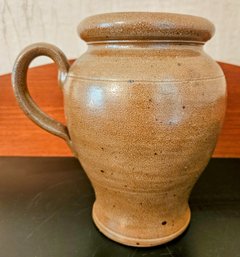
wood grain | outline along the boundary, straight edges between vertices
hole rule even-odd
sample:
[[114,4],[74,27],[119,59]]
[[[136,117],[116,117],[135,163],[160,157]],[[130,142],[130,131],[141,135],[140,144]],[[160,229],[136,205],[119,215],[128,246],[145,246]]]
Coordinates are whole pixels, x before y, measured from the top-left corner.
[[[14,97],[11,85],[11,74],[0,76],[0,155],[5,156],[71,156],[71,153],[63,140],[52,135],[41,129],[27,118],[19,108]],[[228,85],[228,101],[227,112],[223,128],[216,148],[214,154],[215,157],[240,157],[240,67],[238,66],[222,63],[220,63],[226,77]],[[64,123],[63,99],[61,90],[57,83],[57,70],[55,64],[50,64],[29,69],[28,80],[30,92],[37,103],[41,108],[51,116]]]
[[227,110],[224,123],[214,154],[215,157],[240,157],[240,67],[235,65],[227,64],[223,63],[219,63],[223,69],[227,82],[228,95]]

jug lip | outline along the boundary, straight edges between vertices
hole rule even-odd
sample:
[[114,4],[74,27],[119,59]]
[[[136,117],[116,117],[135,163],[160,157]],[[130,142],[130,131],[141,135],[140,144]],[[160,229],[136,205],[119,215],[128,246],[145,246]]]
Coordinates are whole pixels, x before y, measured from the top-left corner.
[[140,40],[180,41],[187,42],[187,41],[203,43],[209,40],[214,35],[215,29],[214,25],[208,20],[204,18],[190,15],[173,13],[153,12],[117,12],[113,13],[107,13],[91,16],[84,19],[78,26],[78,33],[83,40],[90,43],[105,41],[136,41]]

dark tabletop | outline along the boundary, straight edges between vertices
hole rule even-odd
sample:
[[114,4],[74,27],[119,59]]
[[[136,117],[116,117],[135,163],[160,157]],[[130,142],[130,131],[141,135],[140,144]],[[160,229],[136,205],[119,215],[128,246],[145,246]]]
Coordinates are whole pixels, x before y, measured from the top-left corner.
[[193,190],[190,201],[190,205],[192,212],[192,217],[190,225],[186,232],[178,238],[171,242],[162,246],[151,248],[136,248],[123,246],[108,239],[99,232],[94,225],[91,218],[91,209],[94,199],[93,191],[87,178],[77,160],[72,158],[18,158],[0,157],[0,257],[138,257],[154,257],[158,256],[173,257],[240,257],[240,159],[212,159],[210,163]]

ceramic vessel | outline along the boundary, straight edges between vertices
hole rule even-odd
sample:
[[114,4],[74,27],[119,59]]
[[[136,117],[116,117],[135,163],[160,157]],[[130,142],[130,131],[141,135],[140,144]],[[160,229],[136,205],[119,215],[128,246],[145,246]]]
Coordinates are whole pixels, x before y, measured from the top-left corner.
[[[81,22],[78,29],[81,38],[87,42],[88,50],[70,66],[64,54],[54,46],[42,43],[29,46],[17,58],[13,71],[13,88],[20,106],[30,119],[46,130],[66,140],[68,144],[84,168],[95,190],[96,198],[92,212],[94,221],[99,230],[108,237],[123,244],[141,247],[159,245],[169,241],[181,234],[189,224],[190,214],[188,199],[192,188],[207,164],[213,152],[224,117],[226,102],[226,88],[224,75],[220,68],[203,50],[204,43],[214,35],[214,26],[206,19],[193,16],[164,13],[113,13],[93,16]],[[30,62],[39,55],[46,55],[53,59],[59,67],[59,82],[63,90],[66,120],[66,126],[50,118],[39,109],[29,95],[26,82],[26,73]]]

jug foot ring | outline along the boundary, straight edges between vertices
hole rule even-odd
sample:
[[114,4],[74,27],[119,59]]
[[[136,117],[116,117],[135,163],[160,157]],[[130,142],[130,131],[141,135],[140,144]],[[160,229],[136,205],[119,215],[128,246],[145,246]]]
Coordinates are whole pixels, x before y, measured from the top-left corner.
[[170,235],[164,237],[148,239],[141,239],[128,237],[117,233],[111,230],[101,223],[96,216],[94,212],[94,210],[92,214],[94,222],[98,229],[107,237],[112,240],[124,245],[139,247],[149,247],[161,245],[170,241],[174,239],[184,232],[188,226],[190,222],[190,215],[191,217],[190,210],[188,212],[188,216],[186,222],[183,227],[174,233]]

